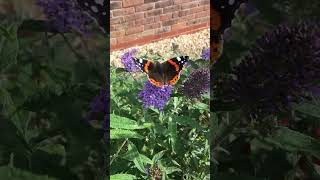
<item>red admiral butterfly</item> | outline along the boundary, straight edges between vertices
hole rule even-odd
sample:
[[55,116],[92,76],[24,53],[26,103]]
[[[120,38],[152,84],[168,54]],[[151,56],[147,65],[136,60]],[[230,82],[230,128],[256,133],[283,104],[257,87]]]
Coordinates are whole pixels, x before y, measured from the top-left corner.
[[239,8],[241,4],[247,1],[248,0],[214,0],[211,4],[211,8],[210,15],[212,19],[210,24],[212,37],[211,36],[211,41],[210,45],[212,50],[211,64],[213,64],[215,60],[219,58],[221,56],[223,49],[223,34],[225,30],[231,26],[232,21],[235,16],[235,11]]
[[106,15],[109,15],[107,9],[107,3],[111,2],[109,0],[108,2],[105,0],[77,0],[77,2],[81,9],[86,12],[92,17],[96,20],[99,25],[104,33],[106,33],[109,28],[107,27],[109,24],[109,17]]
[[149,81],[154,85],[158,87],[160,87],[166,85],[173,85],[178,81],[180,77],[180,73],[185,63],[189,60],[189,56],[182,56],[178,57],[172,58],[162,63],[156,62],[155,63],[149,60],[133,58],[134,61],[143,72],[147,74]]

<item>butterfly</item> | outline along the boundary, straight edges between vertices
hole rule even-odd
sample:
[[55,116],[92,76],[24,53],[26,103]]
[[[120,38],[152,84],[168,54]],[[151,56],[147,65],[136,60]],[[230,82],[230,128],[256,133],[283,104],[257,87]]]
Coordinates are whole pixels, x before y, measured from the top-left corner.
[[242,3],[246,2],[248,0],[215,0],[211,3],[211,7],[210,16],[212,19],[210,20],[210,24],[211,36],[212,34],[210,45],[212,50],[212,54],[210,64],[213,64],[221,55],[223,51],[223,35],[226,29],[227,29],[231,26],[233,18],[235,17],[235,13]]
[[189,60],[189,56],[179,56],[181,57],[176,57],[169,59],[166,61],[161,63],[157,62],[153,62],[150,60],[139,58],[133,58],[134,61],[141,71],[142,71],[147,74],[149,82],[158,87],[161,87],[165,85],[174,85],[179,80],[181,71],[182,70],[185,63]]
[[85,12],[91,17],[96,20],[99,25],[101,30],[105,33],[109,30],[109,11],[107,11],[107,3],[110,3],[110,1],[107,2],[106,0],[77,0],[77,3],[81,9]]

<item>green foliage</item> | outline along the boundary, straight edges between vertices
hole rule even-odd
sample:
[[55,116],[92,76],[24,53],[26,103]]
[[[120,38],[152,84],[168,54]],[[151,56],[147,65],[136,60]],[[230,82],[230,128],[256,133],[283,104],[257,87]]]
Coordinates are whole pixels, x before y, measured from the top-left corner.
[[[0,33],[0,117],[1,121],[0,132],[0,162],[2,166],[0,170],[0,179],[100,179],[106,174],[106,152],[102,128],[93,128],[85,118],[86,113],[93,98],[99,93],[99,89],[105,85],[105,40],[101,34],[86,39],[82,36],[70,33],[66,34],[47,33],[45,28],[31,28],[39,26],[39,21],[27,20],[18,20],[10,15],[1,14]],[[96,121],[102,122],[103,118]],[[6,167],[9,163],[10,167]]]
[[[202,60],[192,61],[190,67],[183,71],[180,80],[174,87],[172,96],[166,105],[163,112],[153,108],[143,109],[142,104],[138,97],[138,93],[142,90],[144,82],[148,79],[141,73],[130,73],[121,68],[111,67],[111,113],[110,118],[111,154],[110,170],[113,175],[123,173],[133,175],[138,179],[150,179],[154,178],[171,179],[203,179],[209,176],[209,145],[207,137],[209,122],[209,103],[208,93],[196,99],[191,99],[183,95],[179,88],[193,69],[208,66],[208,62]],[[163,58],[154,53],[145,55],[154,60],[163,60]]]
[[[319,144],[320,130],[319,128],[320,108],[319,98],[313,97],[306,93],[306,97],[311,97],[304,99],[300,104],[292,104],[289,110],[259,118],[254,120],[243,113],[241,108],[242,104],[223,103],[223,97],[217,100],[213,91],[212,98],[215,99],[210,117],[211,167],[211,179],[219,179],[237,180],[241,179],[250,180],[262,180],[266,179],[270,180],[287,179],[285,180],[304,179],[319,179],[320,175],[319,166],[319,156],[320,148]],[[249,1],[256,10],[248,15],[241,14],[241,10],[234,20],[227,36],[224,42],[224,49],[222,57],[217,62],[212,70],[214,77],[225,78],[229,78],[231,71],[247,53],[249,48],[254,45],[257,39],[263,34],[271,30],[276,26],[282,23],[292,23],[302,20],[319,19],[319,1],[281,0],[262,1],[255,0]]]

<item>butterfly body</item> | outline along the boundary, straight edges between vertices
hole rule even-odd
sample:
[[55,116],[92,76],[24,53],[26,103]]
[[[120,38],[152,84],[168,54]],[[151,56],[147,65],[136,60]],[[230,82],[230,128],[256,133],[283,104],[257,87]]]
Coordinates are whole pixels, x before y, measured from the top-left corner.
[[178,57],[172,58],[166,61],[161,63],[159,62],[153,62],[150,60],[134,58],[134,61],[141,71],[142,71],[147,74],[149,81],[154,85],[158,87],[161,87],[167,85],[173,85],[179,80],[181,71],[185,63],[188,61],[189,57],[187,56],[182,56]]

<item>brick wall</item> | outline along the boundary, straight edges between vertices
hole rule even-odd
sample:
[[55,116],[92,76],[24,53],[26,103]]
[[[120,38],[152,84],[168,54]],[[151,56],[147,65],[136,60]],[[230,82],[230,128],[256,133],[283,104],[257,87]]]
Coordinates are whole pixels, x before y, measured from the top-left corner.
[[110,41],[111,47],[111,51],[148,43],[182,34],[191,33],[209,27],[210,21],[210,0],[110,0],[110,29],[111,37]]

